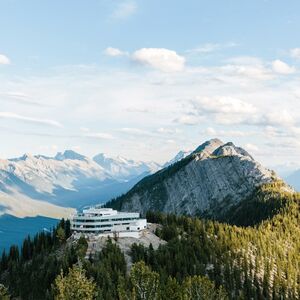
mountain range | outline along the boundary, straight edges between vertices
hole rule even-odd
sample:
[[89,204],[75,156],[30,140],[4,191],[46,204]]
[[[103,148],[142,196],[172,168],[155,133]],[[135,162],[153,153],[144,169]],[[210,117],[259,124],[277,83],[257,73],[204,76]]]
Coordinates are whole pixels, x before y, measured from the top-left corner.
[[143,177],[158,170],[161,166],[153,162],[148,163],[144,162],[129,160],[121,157],[112,158],[101,154],[97,155],[92,159],[70,150],[68,150],[63,153],[59,153],[54,157],[48,157],[40,155],[33,156],[27,153],[21,157],[12,159],[4,159],[0,160],[0,214],[4,213],[20,217],[41,215],[49,217],[60,217],[68,215],[71,210],[66,207],[78,207],[106,201],[113,197],[125,192],[133,185]]

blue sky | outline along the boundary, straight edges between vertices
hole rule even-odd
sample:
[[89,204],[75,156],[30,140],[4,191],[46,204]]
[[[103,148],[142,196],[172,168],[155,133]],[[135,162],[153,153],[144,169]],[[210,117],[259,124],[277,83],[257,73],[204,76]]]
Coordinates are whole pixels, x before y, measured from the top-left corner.
[[80,0],[40,1],[0,0],[0,134],[4,142],[0,150],[0,157],[18,156],[25,152],[51,154],[69,148],[90,156],[102,152],[137,159],[163,161],[168,159],[181,149],[192,149],[208,138],[218,137],[226,141],[232,141],[246,148],[263,163],[271,166],[281,164],[297,165],[300,157],[300,81],[299,1],[220,1],[198,1]]

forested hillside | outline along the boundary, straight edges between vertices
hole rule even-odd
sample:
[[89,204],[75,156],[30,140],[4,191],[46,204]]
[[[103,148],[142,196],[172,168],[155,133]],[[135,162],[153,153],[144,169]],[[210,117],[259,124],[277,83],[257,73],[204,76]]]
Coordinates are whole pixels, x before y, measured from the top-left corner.
[[[168,215],[157,212],[148,212],[147,217],[150,222],[163,224],[155,233],[168,242],[155,250],[151,245],[147,248],[134,244],[130,254],[135,264],[130,273],[126,274],[126,266],[124,255],[114,243],[114,240],[109,240],[105,248],[95,256],[87,260],[83,259],[87,244],[83,237],[76,243],[66,242],[69,235],[69,222],[62,221],[52,233],[41,233],[33,239],[26,239],[20,252],[16,247],[12,247],[9,253],[2,255],[0,277],[0,281],[14,297],[19,296],[23,299],[71,299],[66,296],[78,289],[83,290],[87,289],[89,293],[86,299],[226,299],[299,299],[300,276],[300,194],[283,193],[279,183],[263,185],[257,193],[260,197],[249,199],[244,207],[235,207],[236,217],[240,211],[240,217],[229,220],[232,224],[184,216]],[[86,283],[78,287],[76,281],[77,276],[84,278]],[[248,223],[252,226],[244,227],[238,223]],[[261,210],[261,217],[256,216]],[[59,298],[63,292],[64,298]],[[139,293],[146,295],[142,298]]]

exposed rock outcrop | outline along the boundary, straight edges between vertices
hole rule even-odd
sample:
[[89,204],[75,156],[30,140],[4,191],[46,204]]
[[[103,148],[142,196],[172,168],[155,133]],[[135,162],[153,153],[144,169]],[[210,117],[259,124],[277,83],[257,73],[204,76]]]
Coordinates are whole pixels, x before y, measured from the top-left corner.
[[153,175],[145,178],[126,194],[120,197],[108,204],[123,210],[130,211],[139,211],[144,214],[149,210],[161,211],[170,213],[194,215],[210,214],[213,216],[220,211],[225,212],[233,205],[246,198],[254,191],[257,186],[274,181],[279,179],[274,172],[264,167],[254,159],[248,152],[232,143],[224,143],[216,138],[199,146],[191,155]]

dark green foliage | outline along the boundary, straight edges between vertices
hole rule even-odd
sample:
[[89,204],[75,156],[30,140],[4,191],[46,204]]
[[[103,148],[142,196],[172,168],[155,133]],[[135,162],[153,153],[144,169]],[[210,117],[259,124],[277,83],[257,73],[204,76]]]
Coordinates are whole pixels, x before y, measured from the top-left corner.
[[129,277],[127,287],[121,280],[118,290],[119,299],[121,300],[125,299],[140,300],[196,300],[224,300],[228,299],[227,293],[222,287],[216,288],[215,284],[205,276],[188,276],[181,282],[177,281],[175,278],[169,277],[165,280],[161,280],[161,276],[158,272],[154,271],[143,261],[139,261],[132,266]]
[[76,249],[77,256],[82,259],[84,258],[88,247],[88,243],[85,237],[83,236],[85,235],[82,235],[77,242]]
[[84,262],[84,266],[87,271],[87,274],[92,277],[97,285],[99,292],[99,299],[103,299],[112,300],[117,299],[118,290],[117,290],[120,278],[125,278],[126,270],[126,265],[124,255],[121,251],[119,247],[117,246],[109,239],[106,245],[98,255],[94,258]]
[[[146,215],[149,222],[158,222],[163,225],[163,229],[157,230],[157,234],[163,238],[169,238],[169,228],[175,228],[176,235],[172,237],[166,245],[161,246],[154,252],[148,248],[133,245],[131,254],[134,261],[143,260],[159,273],[162,279],[167,281],[169,276],[175,277],[180,283],[185,277],[197,275],[208,276],[218,286],[222,284],[232,299],[295,299],[299,298],[300,282],[300,195],[282,192],[279,184],[271,184],[261,187],[260,194],[260,202],[277,201],[271,210],[273,217],[258,218],[259,223],[252,227],[239,227],[214,221],[204,220],[182,216],[166,215],[150,212]],[[250,224],[255,216],[254,212],[248,211],[248,214],[243,214],[246,224]],[[151,251],[151,260],[149,259]]]
[[4,285],[0,284],[0,299],[3,300],[9,300],[10,298],[10,296],[8,290]]
[[[223,210],[216,209],[219,211],[217,220],[222,222],[226,222],[234,225],[243,226],[253,226],[258,224],[265,220],[270,219],[275,215],[279,213],[282,209],[297,197],[298,195],[287,192],[283,192],[282,189],[284,189],[285,184],[281,181],[274,181],[274,182],[257,187],[255,191],[246,199],[233,206],[224,214],[219,213]],[[209,213],[205,216],[209,218]],[[204,217],[205,213],[201,216]]]
[[77,260],[74,249],[66,249],[58,255],[57,251],[62,245],[62,241],[59,240],[58,233],[63,231],[63,234],[66,238],[70,236],[70,230],[68,229],[70,225],[69,221],[62,220],[51,232],[42,232],[38,234],[32,239],[28,236],[24,241],[20,252],[17,246],[12,246],[7,254],[3,251],[0,267],[0,282],[7,286],[13,296],[20,296],[24,299],[45,299],[45,295],[50,295],[50,287],[55,277],[60,271],[60,269],[66,269]]

